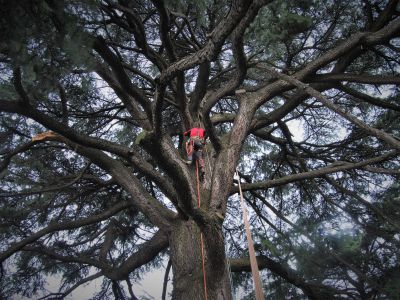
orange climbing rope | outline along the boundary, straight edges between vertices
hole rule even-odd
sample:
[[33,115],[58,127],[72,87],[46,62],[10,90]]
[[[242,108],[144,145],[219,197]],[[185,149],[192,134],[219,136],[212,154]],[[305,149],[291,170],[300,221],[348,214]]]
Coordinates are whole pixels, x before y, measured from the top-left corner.
[[[201,231],[200,235],[201,243],[202,264],[203,276],[204,290],[205,296],[205,300],[208,300],[207,284],[206,277],[205,261],[204,244],[203,234]],[[198,206],[200,209],[201,203],[200,186],[199,173],[198,162],[196,159],[196,172],[197,188]]]

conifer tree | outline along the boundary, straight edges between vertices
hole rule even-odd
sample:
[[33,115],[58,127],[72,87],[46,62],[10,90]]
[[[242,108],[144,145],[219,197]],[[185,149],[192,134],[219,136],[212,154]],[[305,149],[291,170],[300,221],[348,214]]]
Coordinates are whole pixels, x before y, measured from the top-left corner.
[[[136,282],[156,269],[166,268],[166,278],[172,277],[172,294],[162,297],[175,299],[232,299],[232,293],[240,286],[244,292],[243,299],[254,299],[247,245],[237,193],[240,180],[249,210],[251,227],[265,294],[272,299],[398,299],[400,282],[399,253],[400,239],[399,156],[400,14],[398,1],[364,0],[360,1],[248,0],[213,1],[109,0],[71,1],[34,0],[1,1],[0,25],[0,157],[0,298],[25,297],[48,299],[62,299],[94,279],[103,282],[91,299],[138,299]],[[205,147],[206,173],[204,182],[198,183],[195,166],[186,164],[184,132],[196,124],[204,126],[210,141]],[[53,275],[61,278],[57,290],[48,290],[46,284]],[[204,249],[205,269],[201,266]]]

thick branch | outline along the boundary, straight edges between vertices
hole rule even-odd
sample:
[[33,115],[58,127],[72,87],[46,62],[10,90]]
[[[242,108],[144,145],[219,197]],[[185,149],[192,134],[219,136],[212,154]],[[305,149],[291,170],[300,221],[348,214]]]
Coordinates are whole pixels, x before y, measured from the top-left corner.
[[353,99],[363,101],[379,107],[380,107],[397,111],[400,111],[400,106],[386,101],[384,101],[378,98],[372,97],[366,94],[360,92],[356,90],[344,85],[340,85],[338,88],[347,94],[353,97]]
[[127,89],[128,93],[133,96],[136,101],[142,106],[148,117],[152,116],[151,115],[151,105],[145,94],[139,89],[134,86],[125,71],[122,63],[116,55],[107,47],[106,43],[103,38],[97,37],[94,43],[93,47],[101,56],[111,67],[113,71],[121,86],[124,86],[125,89]]
[[201,100],[205,96],[207,89],[207,85],[209,80],[210,70],[210,63],[208,62],[204,62],[199,66],[199,70],[194,90],[190,100],[190,112],[193,114],[197,112],[198,112]]
[[21,71],[19,67],[18,67],[13,70],[13,82],[15,89],[21,98],[22,102],[27,104],[31,101],[30,100],[22,84]]
[[92,258],[86,255],[64,255],[59,253],[54,249],[46,247],[42,244],[38,245],[28,245],[22,248],[23,251],[30,251],[38,253],[60,261],[70,263],[76,263],[83,264],[96,267],[104,272],[110,272],[111,266],[110,266],[104,262],[99,261]]
[[124,279],[133,271],[137,268],[153,260],[159,253],[167,248],[169,244],[168,236],[165,232],[160,230],[148,241],[142,244],[139,249],[128,258],[117,268],[105,275],[114,280],[120,280]]
[[[290,283],[301,289],[310,299],[326,299],[331,298],[333,293],[332,289],[327,286],[322,285],[316,285],[311,283],[307,283],[296,271],[292,269],[288,266],[277,262],[271,259],[266,256],[258,256],[257,259],[258,266],[261,270],[267,268],[272,272],[281,277]],[[242,259],[229,259],[231,271],[236,272],[250,271],[250,262],[248,258],[244,258]]]
[[398,19],[388,24],[384,27],[378,31],[374,32],[360,32],[356,33],[336,47],[327,52],[319,58],[315,60],[300,71],[296,74],[296,78],[301,79],[308,74],[312,74],[320,68],[350,52],[353,48],[360,47],[361,44],[368,45],[372,45],[389,40],[390,38],[394,36],[399,32],[400,28],[400,20]]
[[111,158],[99,150],[78,145],[63,137],[53,133],[52,135],[47,135],[46,139],[54,140],[62,142],[70,146],[78,153],[90,159],[90,160],[101,168],[107,171],[119,185],[123,187],[131,196],[129,199],[133,204],[138,209],[155,225],[161,228],[167,228],[169,224],[168,221],[174,218],[175,214],[151,196],[143,187],[139,179],[134,176],[131,171],[120,162]]
[[170,27],[170,20],[168,12],[165,6],[165,5],[164,1],[158,0],[152,0],[152,2],[158,10],[160,19],[160,28],[159,28],[161,35],[160,35],[164,46],[167,51],[168,56],[171,62],[177,61],[176,60],[176,55],[173,43],[169,35]]
[[169,66],[167,69],[163,71],[160,78],[162,82],[166,82],[173,78],[177,72],[189,69],[206,61],[210,61],[215,58],[218,54],[226,39],[234,29],[246,13],[252,1],[239,0],[235,0],[228,15],[223,20],[213,31],[206,46],[197,52],[184,58]]
[[[111,158],[102,152],[92,148],[83,147],[74,143],[73,146],[75,150],[82,155],[91,159],[91,161],[108,172],[117,182],[120,185],[131,195],[130,200],[134,206],[138,208],[153,224],[161,228],[168,228],[168,220],[172,219],[175,214],[164,206],[157,200],[150,196],[148,192],[144,188],[140,180],[135,177],[130,170],[117,160]],[[62,138],[60,140],[66,143],[71,143],[67,140]]]
[[121,84],[109,69],[99,63],[96,68],[96,72],[104,79],[119,97],[122,101],[129,112],[135,121],[142,126],[145,130],[150,130],[151,126],[150,121],[148,117],[144,112],[140,110],[135,100],[135,98],[124,89]]
[[17,147],[17,148],[6,154],[6,155],[0,163],[0,174],[7,168],[10,163],[12,158],[16,155],[20,153],[24,152],[28,150],[34,145],[37,144],[34,142],[29,142],[27,143],[22,145]]
[[33,107],[29,105],[22,105],[15,101],[0,100],[0,111],[12,113],[16,113],[30,118],[41,124],[45,127],[77,143],[87,146],[92,147],[112,153],[121,156],[125,157],[129,156],[131,149],[108,141],[97,138],[95,138],[76,132],[73,128],[66,126],[62,123],[43,113],[37,110]]
[[264,66],[264,68],[278,77],[283,79],[288,82],[305,91],[310,95],[314,97],[328,108],[335,112],[347,120],[363,130],[369,134],[383,141],[392,147],[400,151],[400,141],[383,131],[375,128],[371,127],[357,118],[349,114],[348,114],[339,107],[330,101],[322,94],[308,85],[303,83],[295,78],[276,71],[268,66]]
[[[324,175],[354,169],[361,168],[373,164],[385,161],[397,155],[399,151],[393,150],[380,156],[370,159],[362,161],[357,163],[345,162],[336,162],[326,167],[321,168],[316,170],[285,176],[281,178],[273,180],[269,180],[260,182],[244,184],[242,186],[243,191],[246,191],[260,189],[266,189],[291,183],[297,181],[315,178],[319,177],[323,177]],[[237,186],[232,189],[232,194],[238,192]]]
[[125,158],[135,165],[135,167],[157,183],[162,190],[172,199],[175,199],[175,194],[171,188],[168,180],[156,172],[153,167],[139,156],[130,148],[123,146],[104,140],[98,138],[94,138],[77,132],[73,129],[42,113],[29,105],[21,105],[15,101],[0,100],[0,111],[2,111],[24,115],[34,120],[55,132],[78,144],[109,152]]
[[316,82],[342,82],[344,81],[361,83],[375,85],[400,85],[400,77],[393,76],[373,75],[369,75],[361,74],[363,75],[344,73],[339,74],[318,74],[312,77],[311,81]]
[[193,202],[196,198],[196,194],[192,183],[193,179],[187,166],[180,157],[177,150],[168,136],[164,135],[158,136],[152,133],[147,133],[145,137],[141,140],[141,144],[148,153],[151,154],[158,164],[166,173],[171,180],[174,188],[178,194],[179,207],[183,210],[185,214],[192,215],[196,209]]
[[211,122],[209,112],[218,100],[231,93],[240,86],[245,78],[247,71],[247,60],[244,52],[243,37],[245,30],[252,22],[263,5],[269,1],[256,1],[251,4],[246,14],[234,30],[232,36],[232,49],[233,55],[236,65],[236,72],[232,78],[226,83],[216,90],[206,94],[203,99],[204,107],[202,112],[205,123],[206,129],[208,133],[216,151],[220,151],[221,145],[214,131],[214,127]]
[[131,272],[140,267],[153,260],[160,252],[168,247],[168,238],[164,231],[159,231],[148,241],[142,244],[139,249],[128,258],[118,267],[113,268],[113,267],[103,262],[84,256],[76,255],[78,256],[68,255],[68,256],[60,254],[53,250],[45,247],[29,246],[24,247],[23,251],[33,251],[63,262],[76,262],[90,265],[98,268],[102,270],[101,274],[113,280],[125,280]]

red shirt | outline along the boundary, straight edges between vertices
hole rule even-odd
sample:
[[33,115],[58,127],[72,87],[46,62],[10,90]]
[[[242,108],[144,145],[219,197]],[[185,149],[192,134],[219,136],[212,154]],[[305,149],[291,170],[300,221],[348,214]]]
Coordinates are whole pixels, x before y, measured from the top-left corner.
[[193,137],[204,138],[205,134],[205,130],[202,128],[191,128],[191,129],[185,132],[184,135],[187,136]]

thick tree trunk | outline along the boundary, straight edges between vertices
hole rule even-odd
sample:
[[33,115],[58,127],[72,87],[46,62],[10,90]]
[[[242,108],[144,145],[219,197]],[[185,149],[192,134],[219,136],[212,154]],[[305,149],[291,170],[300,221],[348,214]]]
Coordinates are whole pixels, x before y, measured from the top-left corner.
[[[179,220],[172,226],[170,237],[170,256],[172,261],[173,275],[173,289],[172,300],[178,300],[191,299],[206,300],[205,293],[202,264],[201,235],[200,230],[196,223],[192,220],[187,221]],[[203,232],[204,237],[205,267],[206,275],[207,299],[212,300],[231,300],[231,294],[229,277],[224,249],[224,241],[222,231],[222,226],[207,226],[207,229]]]

